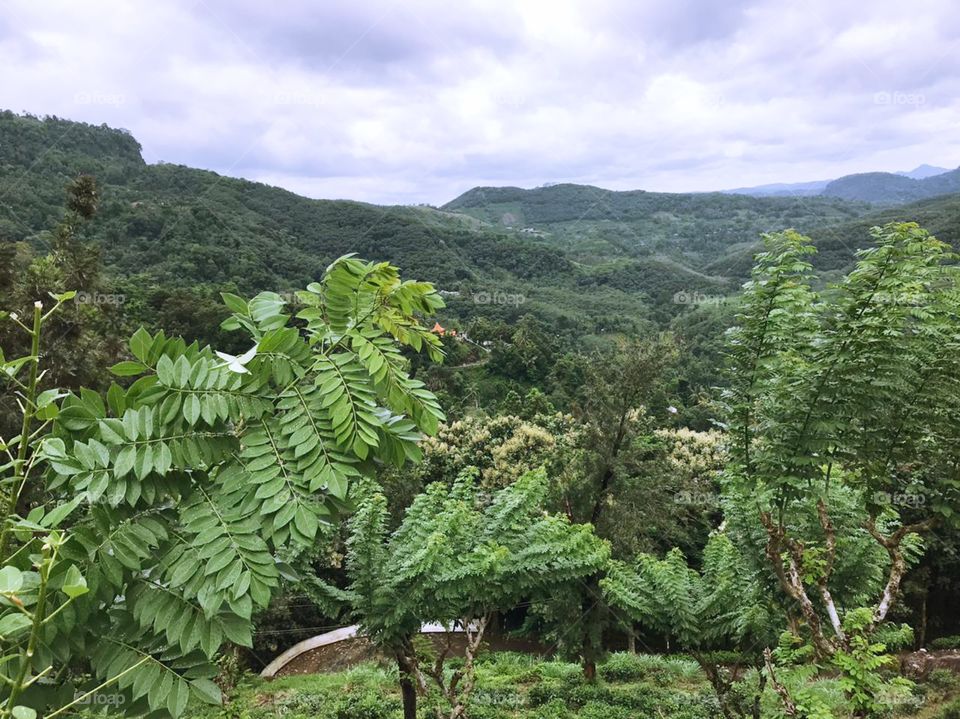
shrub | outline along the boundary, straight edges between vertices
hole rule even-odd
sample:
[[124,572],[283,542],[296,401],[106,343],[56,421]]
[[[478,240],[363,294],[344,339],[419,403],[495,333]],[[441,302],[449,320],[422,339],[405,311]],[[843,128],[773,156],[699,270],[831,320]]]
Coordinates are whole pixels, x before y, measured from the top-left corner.
[[536,710],[531,719],[569,719],[573,716],[567,708],[565,703],[559,699],[553,699]]
[[579,719],[636,719],[636,713],[634,710],[609,704],[602,702],[591,701],[585,705],[576,715]]
[[565,703],[570,692],[571,685],[562,681],[551,679],[540,682],[533,686],[528,693],[528,700],[531,706],[535,707],[552,703],[557,699]]
[[565,681],[577,681],[582,678],[582,667],[577,663],[554,660],[543,662],[536,667],[536,672],[542,679],[547,680],[553,679]]
[[960,649],[960,635],[952,635],[944,637],[938,638],[930,642],[929,646],[931,649],[940,650]]
[[598,669],[600,675],[604,680],[618,682],[634,681],[645,678],[649,673],[649,667],[641,661],[639,655],[628,653],[614,653]]
[[936,716],[936,719],[960,719],[960,699],[955,699],[942,708]]
[[930,689],[946,692],[951,690],[960,689],[960,677],[950,669],[939,668],[931,671],[924,683]]
[[603,703],[613,703],[613,693],[609,687],[600,683],[591,683],[585,682],[573,687],[567,696],[568,704],[577,707],[583,707],[590,703],[602,702]]

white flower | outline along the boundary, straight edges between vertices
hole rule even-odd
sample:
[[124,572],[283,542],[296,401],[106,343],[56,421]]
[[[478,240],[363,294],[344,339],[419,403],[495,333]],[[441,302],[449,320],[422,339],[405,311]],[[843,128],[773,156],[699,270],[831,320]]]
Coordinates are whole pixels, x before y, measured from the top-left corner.
[[230,371],[241,374],[250,372],[245,366],[256,354],[258,347],[256,343],[252,348],[243,354],[237,357],[216,350],[216,355],[225,361],[225,365],[220,365],[227,367]]

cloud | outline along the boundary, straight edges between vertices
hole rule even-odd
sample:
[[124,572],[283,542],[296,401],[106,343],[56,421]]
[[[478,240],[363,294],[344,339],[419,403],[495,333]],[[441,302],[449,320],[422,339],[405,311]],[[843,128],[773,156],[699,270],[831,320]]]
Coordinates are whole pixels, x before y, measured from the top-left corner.
[[853,171],[909,169],[921,163],[960,165],[960,80],[951,67],[960,45],[960,12],[947,0],[861,2],[832,0],[786,3],[769,0],[642,0],[543,0],[447,3],[440,0],[288,2],[278,6],[250,0],[153,3],[44,3],[14,0],[0,9],[0,107],[126,127],[141,141],[147,160],[176,162],[272,183],[316,197],[343,197],[384,203],[443,202],[478,184],[532,185],[559,181],[588,182],[617,189],[698,190],[833,177]]

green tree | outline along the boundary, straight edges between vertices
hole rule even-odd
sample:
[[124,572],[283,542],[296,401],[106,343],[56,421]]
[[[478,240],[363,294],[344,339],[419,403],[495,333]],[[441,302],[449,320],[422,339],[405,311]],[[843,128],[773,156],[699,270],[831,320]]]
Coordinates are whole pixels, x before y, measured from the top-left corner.
[[[610,548],[593,534],[591,526],[571,524],[565,517],[543,513],[548,484],[542,471],[530,473],[491,495],[482,490],[475,471],[467,470],[452,486],[436,482],[414,500],[396,532],[389,533],[387,502],[381,493],[370,494],[350,522],[347,563],[350,584],[346,591],[317,580],[316,591],[322,602],[345,605],[348,614],[378,646],[396,659],[400,672],[406,719],[416,719],[416,693],[427,695],[432,685],[439,691],[442,703],[435,708],[438,719],[464,717],[474,682],[474,660],[493,612],[510,609],[520,601],[592,573],[606,565]],[[439,654],[429,661],[416,651],[413,639],[425,622],[438,622],[449,628]],[[466,656],[462,666],[450,674],[444,670],[455,628],[466,634]]]
[[[0,243],[0,307],[29,318],[35,301],[48,302],[51,293],[62,295],[71,290],[75,294],[52,314],[48,313],[44,325],[46,358],[40,387],[77,389],[81,386],[105,388],[109,378],[106,367],[120,355],[122,335],[116,331],[116,307],[96,301],[98,297],[115,296],[106,290],[102,280],[99,247],[85,240],[83,233],[98,211],[98,187],[90,175],[79,175],[66,187],[66,207],[53,230],[42,233],[49,250],[45,255],[35,256],[26,244]],[[0,343],[10,355],[29,353],[29,338],[10,323],[0,324]],[[15,432],[19,413],[13,393],[0,397],[0,434]]]
[[403,463],[419,457],[418,441],[444,418],[432,395],[408,375],[399,349],[405,345],[440,358],[437,340],[418,320],[443,305],[430,284],[400,280],[396,268],[346,257],[330,266],[322,279],[299,294],[304,308],[293,318],[278,295],[263,292],[249,301],[224,295],[233,313],[226,326],[242,331],[254,345],[239,358],[141,329],[130,340],[131,359],[112,367],[118,376],[140,376],[125,390],[114,384],[105,398],[87,389],[64,397],[57,391],[36,392],[40,374],[42,306],[35,305],[32,324],[8,316],[31,340],[31,354],[2,362],[4,383],[18,392],[24,411],[20,432],[1,441],[10,462],[0,467],[7,505],[0,545],[2,653],[4,665],[3,716],[27,717],[20,703],[42,710],[59,702],[49,691],[63,685],[87,658],[96,676],[125,696],[125,709],[182,714],[191,696],[218,701],[212,661],[224,641],[250,645],[252,613],[267,605],[285,569],[277,559],[292,548],[310,546],[321,528],[347,506],[352,485],[379,462]]
[[[656,478],[664,478],[665,447],[653,434],[658,422],[654,413],[666,414],[666,371],[674,357],[675,349],[669,336],[623,343],[613,352],[598,355],[587,369],[586,380],[577,399],[578,410],[575,416],[583,424],[575,445],[565,454],[552,489],[551,503],[574,521],[594,525],[599,536],[614,541],[613,551],[616,558],[648,532],[646,512],[662,512],[663,502],[674,502],[666,485]],[[595,678],[596,664],[604,653],[604,631],[625,622],[612,611],[599,588],[602,571],[580,583],[571,583],[548,605],[533,608],[533,620],[568,654],[581,658],[587,678]],[[651,505],[648,489],[666,493]],[[642,510],[631,515],[616,509],[632,505]],[[646,501],[633,502],[646,494]]]
[[[730,496],[752,507],[762,526],[762,552],[780,590],[797,613],[795,625],[821,662],[841,671],[858,716],[878,711],[878,691],[873,679],[876,662],[862,655],[862,638],[875,635],[896,601],[905,572],[919,554],[920,534],[939,521],[954,522],[960,486],[956,477],[960,362],[957,327],[960,298],[957,269],[943,244],[913,223],[895,223],[871,230],[877,247],[859,252],[857,265],[838,285],[820,296],[812,288],[812,271],[807,259],[814,251],[808,239],[792,231],[770,236],[744,292],[743,309],[731,338],[732,384],[728,394],[732,461],[727,473]],[[838,547],[850,531],[874,543],[885,560],[882,579],[872,593],[841,598]],[[903,521],[897,497],[913,497],[924,511],[910,522]],[[854,506],[844,511],[836,497],[855,495]],[[813,516],[815,523],[799,521]]]

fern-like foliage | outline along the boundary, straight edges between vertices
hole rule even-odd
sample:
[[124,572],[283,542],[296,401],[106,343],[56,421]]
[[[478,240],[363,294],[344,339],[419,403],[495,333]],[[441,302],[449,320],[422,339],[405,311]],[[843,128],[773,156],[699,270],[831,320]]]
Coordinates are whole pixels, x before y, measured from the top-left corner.
[[542,471],[532,472],[489,498],[480,490],[476,472],[467,471],[450,487],[435,482],[413,501],[398,529],[388,536],[386,501],[378,492],[366,498],[351,521],[347,568],[351,581],[348,595],[351,613],[373,639],[384,646],[394,646],[419,628],[421,623],[432,621],[448,624],[469,619],[511,606],[520,599],[600,571],[609,561],[609,546],[595,536],[590,525],[575,525],[560,516],[545,515],[542,509],[547,484]]
[[[124,389],[114,384],[105,398],[86,390],[61,398],[52,437],[44,441],[39,454],[48,469],[43,493],[53,503],[72,500],[58,515],[73,513],[60,555],[82,569],[83,596],[50,598],[55,618],[44,635],[64,663],[73,654],[91,657],[95,672],[127,694],[125,707],[179,716],[192,696],[218,701],[212,661],[225,640],[250,647],[252,614],[267,606],[286,569],[277,557],[313,545],[320,530],[350,504],[358,483],[380,461],[400,466],[419,457],[417,445],[423,435],[434,432],[443,415],[433,395],[409,376],[401,348],[423,351],[440,361],[440,342],[420,321],[443,304],[429,283],[402,282],[395,267],[344,257],[331,264],[322,280],[300,294],[302,308],[295,317],[279,294],[264,292],[250,300],[223,295],[232,314],[224,326],[246,334],[252,349],[238,358],[141,329],[130,340],[131,359],[112,368],[117,375],[136,379]],[[52,652],[34,652],[34,672],[45,670]]]
[[758,575],[724,532],[714,532],[704,550],[703,565],[699,572],[690,567],[680,550],[672,549],[662,560],[648,554],[640,555],[633,566],[620,562],[612,562],[600,585],[610,604],[647,629],[674,637],[681,646],[694,650],[728,647],[732,645],[755,646],[776,637],[778,624],[784,617],[764,597]]

